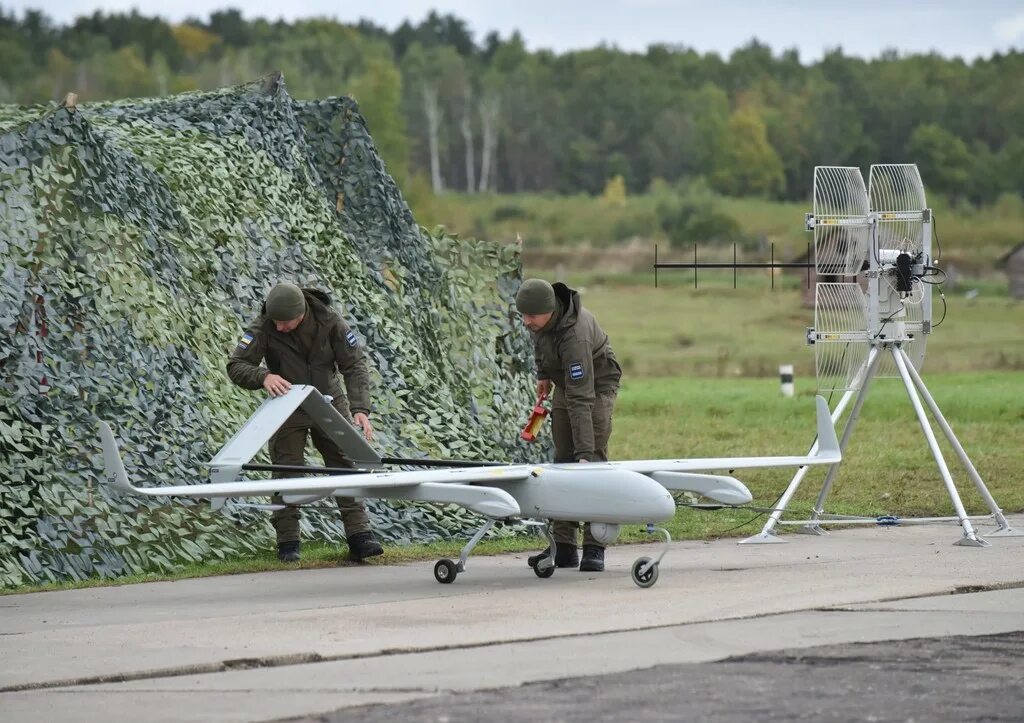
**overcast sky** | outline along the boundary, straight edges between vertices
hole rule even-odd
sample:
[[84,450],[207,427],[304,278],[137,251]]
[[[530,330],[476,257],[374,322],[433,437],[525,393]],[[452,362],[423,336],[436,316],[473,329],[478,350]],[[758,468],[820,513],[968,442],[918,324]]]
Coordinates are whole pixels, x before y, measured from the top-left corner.
[[858,3],[827,0],[461,0],[376,0],[370,3],[341,0],[167,0],[0,0],[5,11],[40,8],[62,25],[97,10],[111,12],[132,10],[176,21],[192,16],[206,19],[211,11],[228,7],[239,8],[247,18],[264,17],[269,19],[325,16],[352,23],[364,17],[392,30],[407,19],[416,24],[432,9],[465,19],[477,42],[494,29],[504,37],[518,28],[530,49],[547,48],[559,51],[591,47],[604,43],[624,49],[641,51],[653,43],[677,44],[725,55],[755,37],[778,50],[797,47],[804,62],[817,60],[825,49],[841,46],[847,54],[872,58],[888,47],[905,52],[934,52],[971,59],[1012,48],[1024,49],[1024,0],[862,0]]

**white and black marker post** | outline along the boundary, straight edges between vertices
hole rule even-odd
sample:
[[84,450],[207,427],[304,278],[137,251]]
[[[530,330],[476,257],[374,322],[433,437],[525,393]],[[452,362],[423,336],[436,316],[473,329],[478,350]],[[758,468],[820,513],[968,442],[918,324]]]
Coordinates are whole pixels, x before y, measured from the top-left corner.
[[794,394],[794,387],[793,364],[787,365],[780,365],[779,369],[780,377],[781,392],[784,397],[792,397]]

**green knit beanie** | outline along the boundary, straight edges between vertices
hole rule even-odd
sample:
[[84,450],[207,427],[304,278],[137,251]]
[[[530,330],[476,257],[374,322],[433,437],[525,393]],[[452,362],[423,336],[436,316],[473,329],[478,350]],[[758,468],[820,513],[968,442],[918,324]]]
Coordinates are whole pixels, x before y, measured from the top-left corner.
[[525,280],[521,286],[516,296],[516,307],[521,314],[542,314],[555,311],[557,305],[555,293],[551,284],[544,280],[535,278]]
[[296,285],[286,282],[277,284],[268,294],[265,305],[267,314],[273,321],[291,321],[304,315],[306,310],[306,303],[302,290]]

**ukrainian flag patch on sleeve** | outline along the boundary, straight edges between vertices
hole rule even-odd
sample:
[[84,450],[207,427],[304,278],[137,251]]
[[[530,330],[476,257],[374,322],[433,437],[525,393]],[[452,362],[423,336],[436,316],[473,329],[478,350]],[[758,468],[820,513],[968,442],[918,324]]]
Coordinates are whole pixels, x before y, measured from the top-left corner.
[[250,345],[254,338],[252,334],[247,332],[241,338],[236,348],[241,350],[245,350]]

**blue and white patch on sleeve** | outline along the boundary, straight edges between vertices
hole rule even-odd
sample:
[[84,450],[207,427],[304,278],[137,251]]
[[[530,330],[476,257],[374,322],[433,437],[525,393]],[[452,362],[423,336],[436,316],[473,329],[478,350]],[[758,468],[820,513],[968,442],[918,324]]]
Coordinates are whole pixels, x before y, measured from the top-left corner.
[[353,330],[349,330],[345,337],[349,347],[356,347],[358,343],[358,338],[356,334]]
[[571,362],[568,369],[569,373],[569,378],[573,381],[579,381],[583,379],[585,375],[585,368],[581,362]]
[[254,338],[252,334],[247,332],[241,338],[237,346],[237,349],[244,350],[250,345]]

